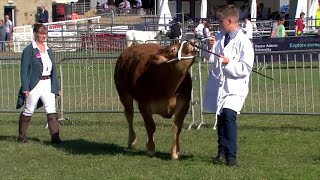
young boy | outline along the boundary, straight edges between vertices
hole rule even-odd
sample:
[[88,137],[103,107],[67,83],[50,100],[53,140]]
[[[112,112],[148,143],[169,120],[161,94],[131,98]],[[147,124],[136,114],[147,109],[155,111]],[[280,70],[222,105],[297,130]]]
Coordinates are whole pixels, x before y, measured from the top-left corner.
[[237,9],[234,5],[227,5],[219,9],[217,13],[219,20],[221,32],[214,37],[209,37],[209,41],[211,45],[211,52],[221,55],[219,57],[215,55],[211,54],[209,58],[212,63],[212,66],[209,75],[204,100],[204,108],[209,111],[216,113],[218,140],[218,154],[214,159],[214,163],[221,163],[225,157],[226,163],[229,167],[237,167],[237,127],[236,123],[237,113],[241,110],[248,92],[249,77],[251,73],[254,60],[254,52],[252,43],[244,33],[238,28],[239,13]]

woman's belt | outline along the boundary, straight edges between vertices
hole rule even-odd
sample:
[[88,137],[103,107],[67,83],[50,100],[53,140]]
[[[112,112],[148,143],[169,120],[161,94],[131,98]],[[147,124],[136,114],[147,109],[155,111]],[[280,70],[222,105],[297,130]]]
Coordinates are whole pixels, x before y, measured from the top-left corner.
[[50,79],[50,76],[40,76],[42,77],[39,79],[44,80]]

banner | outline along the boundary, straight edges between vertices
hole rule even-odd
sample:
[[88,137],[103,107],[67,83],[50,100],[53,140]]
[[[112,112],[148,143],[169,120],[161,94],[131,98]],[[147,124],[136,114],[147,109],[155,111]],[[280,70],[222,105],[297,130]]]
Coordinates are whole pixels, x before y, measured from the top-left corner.
[[319,50],[320,48],[320,36],[303,36],[299,37],[295,37],[277,38],[272,38],[252,39],[254,46],[255,53],[256,52],[263,52],[284,51],[305,50]]

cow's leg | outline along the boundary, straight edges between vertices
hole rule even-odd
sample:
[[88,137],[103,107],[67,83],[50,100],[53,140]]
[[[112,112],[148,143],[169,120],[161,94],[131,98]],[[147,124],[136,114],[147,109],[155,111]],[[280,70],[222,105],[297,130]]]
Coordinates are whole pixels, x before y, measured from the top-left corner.
[[179,140],[179,136],[181,132],[183,123],[186,115],[188,111],[189,107],[189,101],[185,100],[184,97],[178,96],[177,99],[176,107],[175,112],[175,116],[174,121],[172,125],[173,136],[173,140],[171,150],[171,155],[173,160],[175,160],[179,159],[180,147]]
[[187,115],[191,98],[191,91],[192,87],[191,80],[190,76],[186,76],[186,77],[180,86],[178,90],[178,92],[180,92],[177,97],[176,101],[175,116],[174,121],[172,125],[173,136],[173,140],[171,150],[172,159],[175,160],[179,159],[180,147],[179,140],[179,136],[181,132],[183,123],[186,115]]
[[156,127],[153,119],[152,114],[151,108],[148,105],[144,104],[140,104],[139,102],[139,109],[142,116],[143,117],[146,130],[147,134],[147,143],[146,141],[147,154],[148,156],[153,157],[155,154],[155,145],[153,137],[153,135],[155,131]]
[[124,111],[126,119],[128,123],[129,136],[128,139],[128,147],[131,149],[135,149],[136,147],[137,140],[136,138],[136,134],[133,127],[133,117],[134,111],[133,104],[133,100],[132,96],[131,96],[127,94],[125,95],[121,94],[120,97],[120,99],[123,105],[125,110]]

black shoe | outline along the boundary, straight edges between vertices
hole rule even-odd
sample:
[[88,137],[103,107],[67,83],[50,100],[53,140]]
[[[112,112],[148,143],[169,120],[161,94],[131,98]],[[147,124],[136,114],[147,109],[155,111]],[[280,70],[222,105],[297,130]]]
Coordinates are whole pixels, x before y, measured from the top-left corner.
[[224,162],[224,157],[221,155],[217,155],[216,157],[212,159],[214,165],[215,164],[223,164]]
[[52,135],[51,140],[51,144],[61,144],[62,142],[59,136],[60,135],[54,134],[56,135]]
[[231,168],[235,168],[239,166],[238,165],[236,159],[229,159],[226,161],[226,165]]
[[17,140],[17,142],[23,143],[27,143],[28,141],[27,137],[25,135],[19,134]]

